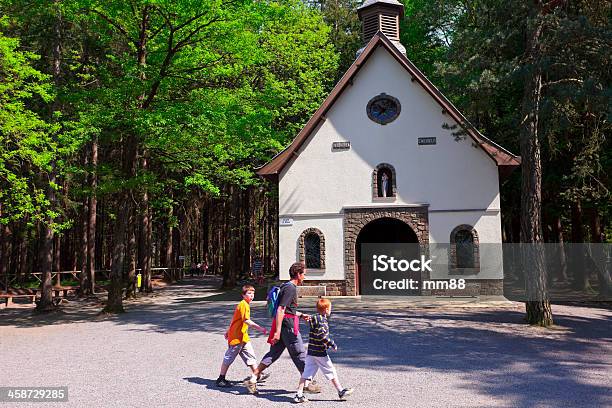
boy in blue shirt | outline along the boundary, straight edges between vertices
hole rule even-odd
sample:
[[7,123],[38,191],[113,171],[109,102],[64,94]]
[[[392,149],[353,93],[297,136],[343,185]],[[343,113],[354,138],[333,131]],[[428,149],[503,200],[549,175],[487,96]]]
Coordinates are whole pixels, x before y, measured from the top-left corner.
[[331,315],[331,300],[322,298],[317,301],[317,308],[318,314],[311,317],[310,322],[309,342],[304,371],[301,376],[297,392],[294,398],[294,403],[300,403],[309,401],[303,394],[305,382],[309,378],[313,378],[317,371],[320,369],[327,379],[331,381],[337,390],[339,398],[343,399],[353,393],[354,389],[350,388],[343,388],[340,384],[335,368],[330,358],[327,353],[327,349],[337,350],[337,345],[330,336],[327,318]]

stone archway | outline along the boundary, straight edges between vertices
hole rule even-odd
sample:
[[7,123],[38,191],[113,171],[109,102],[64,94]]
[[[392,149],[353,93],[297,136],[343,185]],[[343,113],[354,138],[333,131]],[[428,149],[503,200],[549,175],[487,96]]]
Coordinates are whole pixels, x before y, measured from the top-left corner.
[[[427,206],[405,206],[403,207],[375,208],[345,208],[344,227],[344,238],[346,294],[352,296],[359,294],[357,267],[358,260],[355,247],[357,242],[358,235],[365,226],[371,222],[383,218],[388,218],[400,220],[409,226],[416,235],[419,244],[422,246],[428,245],[429,241],[429,233],[428,210]],[[428,279],[430,276],[423,276],[422,279]]]

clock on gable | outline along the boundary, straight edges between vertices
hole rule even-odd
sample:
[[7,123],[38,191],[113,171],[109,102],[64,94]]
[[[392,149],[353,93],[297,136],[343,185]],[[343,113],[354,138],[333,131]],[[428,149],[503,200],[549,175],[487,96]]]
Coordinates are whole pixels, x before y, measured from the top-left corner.
[[398,99],[384,93],[382,93],[374,97],[367,103],[366,111],[369,118],[373,121],[382,125],[388,124],[394,120],[399,116],[401,109],[400,103]]

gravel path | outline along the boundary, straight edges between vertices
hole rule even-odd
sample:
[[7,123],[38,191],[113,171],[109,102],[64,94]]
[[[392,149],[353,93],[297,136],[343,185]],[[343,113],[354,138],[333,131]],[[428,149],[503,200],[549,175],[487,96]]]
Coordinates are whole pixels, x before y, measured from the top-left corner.
[[[330,329],[340,348],[332,357],[343,385],[357,388],[350,400],[339,403],[333,386],[319,375],[324,392],[311,396],[311,406],[376,407],[612,407],[612,310],[601,308],[554,306],[557,326],[551,331],[522,325],[523,304],[499,302],[483,307],[415,304],[407,301],[335,299]],[[271,375],[256,397],[247,394],[239,382],[249,371],[238,358],[227,377],[238,382],[234,388],[218,390],[214,384],[226,345],[223,335],[239,296],[214,291],[213,282],[194,279],[157,291],[152,297],[128,303],[126,314],[115,317],[96,317],[99,306],[70,302],[61,313],[33,318],[29,309],[0,309],[0,359],[2,366],[0,386],[69,386],[69,402],[49,404],[3,404],[18,407],[51,405],[61,407],[150,407],[154,406],[251,407],[289,406],[299,376],[287,354],[269,368]],[[268,324],[263,301],[252,303],[252,320]],[[259,359],[268,350],[262,335],[253,333],[253,344]],[[301,299],[301,305],[312,306],[314,299]]]

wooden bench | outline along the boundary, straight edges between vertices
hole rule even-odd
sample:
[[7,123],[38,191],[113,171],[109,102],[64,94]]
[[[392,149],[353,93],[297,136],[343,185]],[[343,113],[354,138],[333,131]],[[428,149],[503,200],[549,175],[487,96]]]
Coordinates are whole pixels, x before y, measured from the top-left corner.
[[36,290],[31,293],[0,293],[0,298],[1,300],[0,304],[4,304],[5,307],[8,307],[14,304],[12,299],[19,298],[24,298],[31,299],[31,304],[35,304],[36,298]]
[[61,292],[63,298],[67,297],[69,292],[72,291],[75,293],[79,291],[81,287],[77,286],[56,286],[52,287],[52,289],[54,297],[59,297]]

